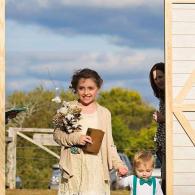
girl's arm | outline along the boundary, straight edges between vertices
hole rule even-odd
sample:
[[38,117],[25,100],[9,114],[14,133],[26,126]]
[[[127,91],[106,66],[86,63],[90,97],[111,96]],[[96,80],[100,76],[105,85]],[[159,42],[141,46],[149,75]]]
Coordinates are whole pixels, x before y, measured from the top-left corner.
[[80,142],[80,137],[83,135],[79,132],[75,132],[68,134],[64,132],[58,128],[56,128],[55,130],[54,128],[53,138],[59,145],[67,147],[70,147],[74,145],[78,145]]

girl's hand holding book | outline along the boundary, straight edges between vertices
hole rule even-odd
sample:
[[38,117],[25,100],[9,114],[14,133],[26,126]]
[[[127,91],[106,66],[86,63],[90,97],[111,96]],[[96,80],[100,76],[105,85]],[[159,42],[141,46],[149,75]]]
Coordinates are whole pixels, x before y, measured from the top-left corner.
[[90,136],[86,135],[81,135],[79,140],[79,144],[82,145],[86,145],[84,144],[88,143],[92,144],[93,142],[92,143],[92,138]]

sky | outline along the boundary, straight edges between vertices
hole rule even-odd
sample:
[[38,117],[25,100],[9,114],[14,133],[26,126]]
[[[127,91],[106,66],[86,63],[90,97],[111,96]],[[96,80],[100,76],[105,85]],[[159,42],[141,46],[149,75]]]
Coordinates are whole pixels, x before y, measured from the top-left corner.
[[149,71],[153,64],[164,61],[164,15],[163,0],[124,0],[120,1],[116,0],[19,0],[6,0],[6,93],[10,94],[17,90],[25,91],[29,91],[41,85],[46,89],[54,91],[57,86],[61,90],[67,90],[70,83],[73,72],[82,68],[90,68],[95,70],[100,74],[104,81],[102,90],[108,90],[114,87],[123,87],[129,89],[137,90],[146,101],[154,105],[157,103],[150,86],[149,79]]

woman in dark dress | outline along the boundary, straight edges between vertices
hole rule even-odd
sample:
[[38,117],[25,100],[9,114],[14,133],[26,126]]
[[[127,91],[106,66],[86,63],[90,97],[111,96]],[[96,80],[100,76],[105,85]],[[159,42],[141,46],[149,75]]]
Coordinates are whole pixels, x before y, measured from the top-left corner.
[[161,163],[161,169],[162,185],[162,189],[164,194],[166,194],[166,144],[165,139],[166,141],[165,130],[165,64],[161,62],[156,64],[155,64],[150,71],[150,80],[151,86],[153,90],[155,97],[157,97],[159,100],[159,110],[154,112],[153,115],[153,119],[157,122],[158,126],[156,134],[156,153]]

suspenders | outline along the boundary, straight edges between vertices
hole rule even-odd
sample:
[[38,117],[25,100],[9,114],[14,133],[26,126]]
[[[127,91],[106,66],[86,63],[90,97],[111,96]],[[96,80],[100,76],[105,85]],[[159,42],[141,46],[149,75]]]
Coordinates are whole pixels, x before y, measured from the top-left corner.
[[[137,183],[137,178],[134,174],[133,179],[133,195],[136,195]],[[153,191],[153,195],[155,195],[156,187],[156,181],[155,177],[152,176],[152,181]]]

